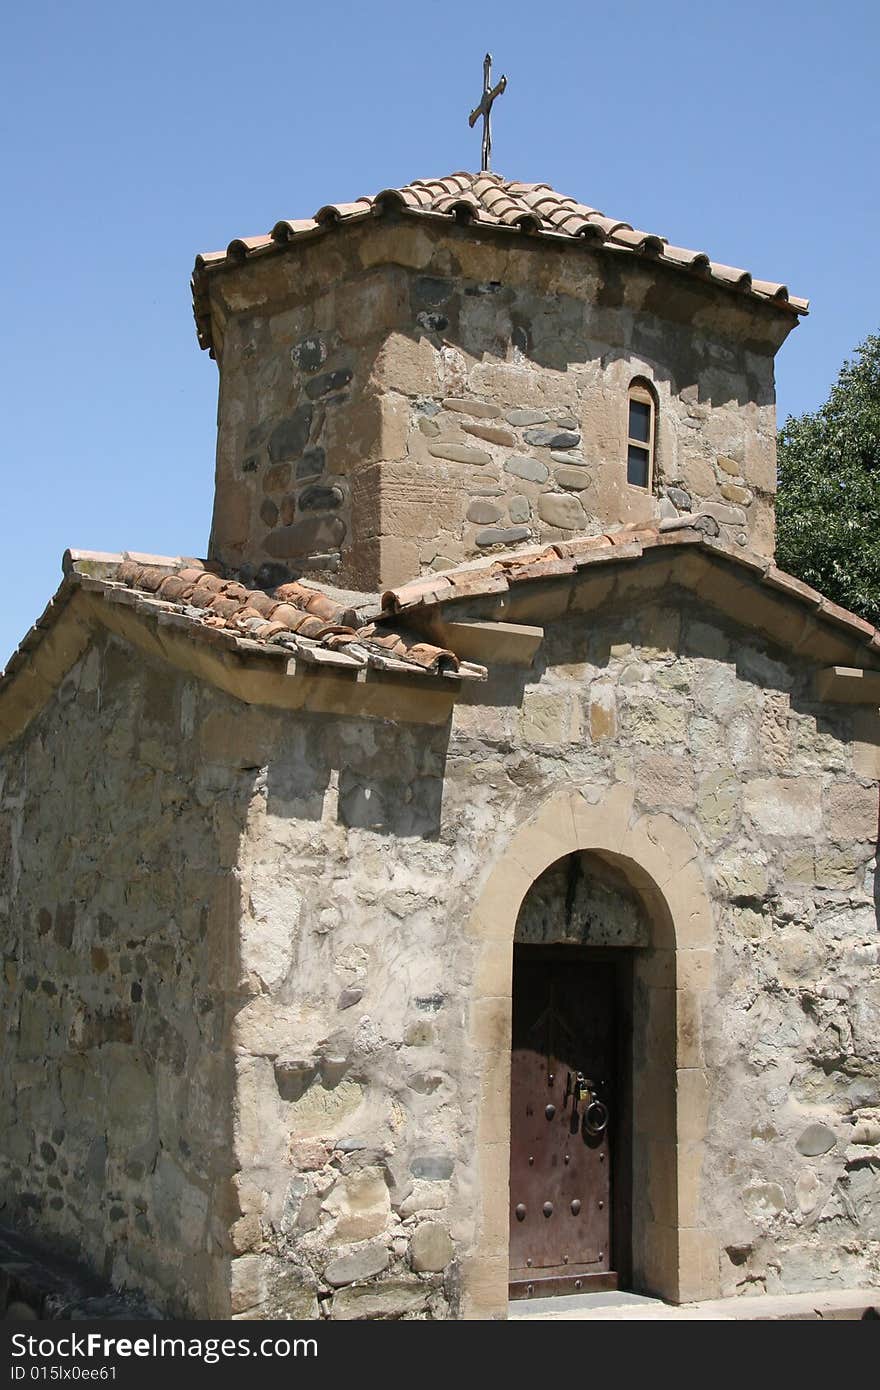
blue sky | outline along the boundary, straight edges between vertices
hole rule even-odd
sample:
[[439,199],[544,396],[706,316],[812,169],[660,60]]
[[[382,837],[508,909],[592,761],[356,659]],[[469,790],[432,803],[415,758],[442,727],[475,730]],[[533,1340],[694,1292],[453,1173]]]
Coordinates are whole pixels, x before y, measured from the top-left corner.
[[880,321],[875,242],[880,216],[876,66],[880,35],[877,0],[770,0],[586,3],[347,2],[259,7],[229,2],[31,1],[5,10],[0,68],[2,305],[3,531],[0,549],[0,664],[57,587],[65,546],[204,554],[211,512],[217,369],[195,343],[188,283],[194,254],[364,192],[479,165],[479,136],[465,121],[480,92],[482,57],[488,46],[510,81],[494,122],[493,166],[507,177],[547,182],[611,214],[811,297],[813,313],[790,337],[777,360],[780,417],[819,406],[845,357]]

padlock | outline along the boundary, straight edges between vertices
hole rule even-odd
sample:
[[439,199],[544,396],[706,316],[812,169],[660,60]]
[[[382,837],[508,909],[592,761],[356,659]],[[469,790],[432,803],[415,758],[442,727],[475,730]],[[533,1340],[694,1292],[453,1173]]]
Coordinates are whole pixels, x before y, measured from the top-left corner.
[[577,1098],[580,1103],[589,1101],[592,1097],[591,1083],[585,1077],[582,1072],[577,1072]]

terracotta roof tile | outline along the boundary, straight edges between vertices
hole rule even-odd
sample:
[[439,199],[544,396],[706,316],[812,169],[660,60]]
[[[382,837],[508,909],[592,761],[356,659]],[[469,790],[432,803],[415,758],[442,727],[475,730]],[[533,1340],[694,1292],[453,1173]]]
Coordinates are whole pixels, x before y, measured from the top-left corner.
[[266,248],[274,242],[270,234],[261,236],[243,237],[236,238],[228,244],[226,255],[230,259],[244,260],[249,253]]
[[371,210],[373,199],[365,197],[349,203],[339,203],[325,205],[315,213],[314,218],[317,223],[322,224],[327,222],[331,223],[369,214]]
[[[863,645],[875,660],[880,652],[880,631],[781,570],[768,558],[720,541],[708,525],[713,519],[695,513],[674,526],[634,523],[606,533],[496,553],[388,590],[375,606],[368,596],[327,593],[315,585],[291,581],[272,590],[254,590],[207,562],[179,557],[76,551],[66,551],[63,564],[65,577],[56,594],[0,674],[0,690],[30,665],[31,657],[78,587],[86,589],[109,603],[126,605],[199,640],[224,647],[243,656],[294,657],[307,664],[360,669],[368,667],[412,677],[437,676],[457,680],[485,680],[487,668],[459,658],[453,651],[424,640],[432,622],[431,610],[457,599],[486,597],[532,581],[545,582],[597,564],[636,561],[651,548],[700,546],[726,564],[749,572],[754,581],[776,590]],[[372,607],[372,621],[364,621],[365,608]]]
[[615,241],[632,249],[644,253],[651,252],[658,255],[663,251],[664,243],[661,237],[635,229],[623,227],[619,227],[615,232]]
[[273,226],[271,234],[272,240],[279,244],[284,244],[298,237],[321,231],[321,225],[314,219],[281,220]]
[[810,608],[817,617],[841,629],[874,651],[880,648],[880,631],[866,621],[835,604],[805,584],[779,570],[769,558],[723,542],[703,524],[713,519],[696,514],[681,520],[674,530],[635,522],[598,536],[583,536],[538,547],[500,553],[477,564],[466,565],[431,576],[430,580],[416,580],[385,592],[381,597],[382,610],[390,619],[409,614],[417,621],[416,613],[462,597],[475,598],[498,593],[520,583],[545,580],[568,574],[590,565],[638,559],[646,550],[659,547],[699,545],[735,567],[749,571],[755,581],[785,593],[789,598]]
[[391,205],[409,214],[461,220],[514,233],[585,241],[656,260],[752,297],[783,306],[796,315],[808,312],[808,301],[791,295],[785,284],[752,278],[748,271],[711,261],[705,253],[669,245],[665,237],[634,229],[628,222],[608,217],[598,210],[557,192],[548,185],[509,181],[494,173],[474,174],[460,171],[439,179],[420,180],[346,203],[326,204],[312,218],[278,221],[269,235],[234,239],[225,251],[198,255],[193,276],[194,309],[200,345],[211,348],[211,326],[206,277],[219,266],[273,251],[323,232],[326,227],[351,223],[381,212]]
[[[312,664],[375,668],[421,676],[428,674],[470,680],[486,679],[486,669],[470,661],[460,661],[454,651],[426,642],[424,636],[381,618],[365,623],[354,607],[313,586],[290,581],[270,590],[253,590],[233,577],[224,577],[217,566],[181,558],[69,551],[65,556],[65,586],[80,585],[113,601],[158,614],[162,620],[190,630],[196,637],[243,651],[272,653],[280,648]],[[13,672],[31,643],[33,628],[6,669]],[[41,622],[49,617],[51,604]]]
[[[752,278],[749,272],[745,270],[716,263],[710,263],[710,271],[712,278],[735,285],[748,291],[753,285]],[[778,289],[784,288],[778,285]]]
[[704,252],[663,244],[663,258],[670,263],[699,271],[710,272],[711,264],[709,257]]

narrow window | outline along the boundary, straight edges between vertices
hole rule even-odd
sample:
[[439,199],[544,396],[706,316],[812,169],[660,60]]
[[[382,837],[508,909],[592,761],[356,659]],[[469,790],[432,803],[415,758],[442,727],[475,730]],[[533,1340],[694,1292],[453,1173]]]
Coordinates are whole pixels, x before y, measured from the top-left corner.
[[652,483],[654,455],[655,421],[655,404],[651,393],[643,386],[635,385],[630,388],[628,404],[627,480],[630,485],[650,490]]

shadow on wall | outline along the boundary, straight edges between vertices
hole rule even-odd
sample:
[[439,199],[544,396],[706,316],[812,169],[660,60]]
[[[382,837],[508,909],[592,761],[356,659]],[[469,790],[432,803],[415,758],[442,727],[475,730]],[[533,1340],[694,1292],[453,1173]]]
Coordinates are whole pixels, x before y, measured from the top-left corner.
[[59,694],[16,745],[3,753],[4,790],[27,786],[10,813],[22,855],[13,877],[9,937],[0,941],[4,958],[15,966],[1,1051],[5,1113],[0,1135],[0,1208],[3,1220],[48,1246],[56,1276],[63,1255],[84,1263],[105,1286],[142,1288],[152,1302],[179,1316],[227,1316],[234,1081],[234,1058],[224,1043],[228,1028],[227,1008],[240,979],[238,911],[230,859],[243,832],[254,781],[252,772],[205,765],[198,752],[197,691],[164,668],[134,659],[125,644],[110,640],[96,646],[73,668]]
[[[669,559],[646,552],[634,567],[616,566],[613,575],[589,576],[574,587],[571,612],[548,623],[532,669],[490,668],[488,682],[463,690],[455,756],[489,745],[502,753],[565,758],[578,740],[600,752],[618,742],[639,758],[676,749],[675,776],[694,799],[701,789],[711,797],[711,778],[717,779],[719,816],[754,782],[757,801],[782,799],[788,817],[805,837],[820,830],[823,807],[836,826],[821,861],[822,885],[840,886],[843,876],[867,864],[880,840],[880,808],[868,775],[856,773],[858,804],[850,804],[849,776],[836,750],[877,739],[876,717],[857,706],[821,701],[814,691],[816,660],[797,656],[758,631],[750,631],[672,579]],[[501,612],[489,602],[463,604],[456,616],[465,621],[501,617],[516,621],[536,621],[531,611],[522,616],[514,602]],[[771,812],[758,804],[758,833],[777,834]],[[599,595],[593,605],[577,611],[581,593]],[[880,926],[880,887],[875,880],[872,903]],[[475,724],[480,733],[472,745],[468,730]],[[602,603],[603,584],[616,586]]]
[[[648,290],[642,308],[626,307],[626,289],[634,268],[621,269],[608,255],[589,259],[589,277],[598,276],[595,301],[492,281],[484,282],[433,275],[413,276],[410,281],[410,314],[417,327],[398,326],[416,341],[426,337],[431,343],[455,347],[478,359],[508,360],[511,348],[538,368],[561,372],[600,360],[605,370],[618,361],[629,363],[633,355],[651,363],[657,380],[666,381],[673,396],[700,382],[702,404],[770,405],[775,397],[771,372],[759,375],[734,366],[725,334],[711,332],[695,336],[694,322],[718,296],[716,290],[674,272],[669,282]],[[775,348],[754,344],[769,356]],[[719,340],[713,361],[711,342]]]
[[155,1320],[160,1316],[144,1299],[135,1293],[120,1294],[98,1279],[84,1266],[63,1258],[57,1251],[0,1227],[0,1320],[9,1321],[92,1319]]
[[[813,691],[816,661],[795,657],[758,631],[750,632],[705,603],[692,589],[674,584],[650,591],[652,568],[661,575],[669,563],[662,554],[647,553],[638,560],[638,573],[616,568],[622,588],[619,596],[601,608],[601,625],[590,612],[569,615],[549,626],[531,670],[524,672],[504,671],[497,703],[520,705],[525,687],[533,685],[556,665],[584,664],[597,668],[590,678],[601,678],[615,660],[624,663],[662,663],[664,658],[707,663],[694,673],[694,692],[708,711],[725,715],[742,711],[727,709],[727,700],[735,699],[726,672],[734,673],[736,683],[753,687],[756,695],[771,693],[786,697],[792,711],[815,720],[816,733],[847,744],[853,741],[853,717],[857,707],[831,704],[818,698]],[[461,700],[486,703],[482,686],[467,689]],[[668,681],[656,692],[661,701],[675,684]],[[479,617],[462,609],[461,617]]]
[[375,720],[317,716],[298,719],[295,727],[283,728],[280,741],[267,770],[267,810],[270,816],[321,821],[334,797],[339,825],[400,837],[435,838],[439,835],[451,719],[438,726],[397,724]]

